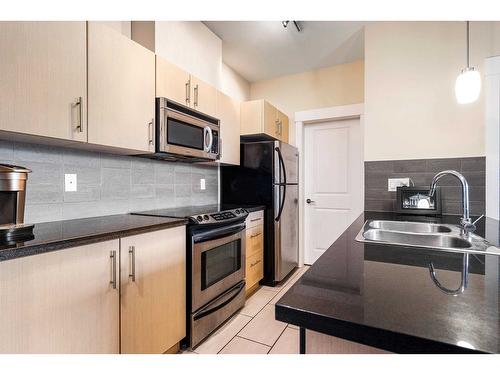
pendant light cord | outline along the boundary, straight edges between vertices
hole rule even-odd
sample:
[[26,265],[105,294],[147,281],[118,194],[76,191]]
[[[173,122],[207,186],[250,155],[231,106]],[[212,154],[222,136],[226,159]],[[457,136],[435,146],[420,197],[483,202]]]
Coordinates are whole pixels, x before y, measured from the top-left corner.
[[470,45],[469,36],[470,32],[469,31],[469,21],[466,21],[466,28],[467,36],[466,34],[467,48],[466,47],[467,55],[467,69],[471,68],[470,67],[470,62],[469,43]]

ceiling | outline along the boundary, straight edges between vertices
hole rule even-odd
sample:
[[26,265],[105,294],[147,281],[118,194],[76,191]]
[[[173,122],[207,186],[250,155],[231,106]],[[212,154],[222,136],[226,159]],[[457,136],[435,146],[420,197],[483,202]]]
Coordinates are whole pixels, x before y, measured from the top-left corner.
[[363,30],[364,22],[308,21],[298,21],[303,31],[299,33],[291,21],[285,29],[280,21],[206,21],[205,25],[218,36],[222,39],[223,53],[223,61],[250,82],[271,78],[354,61],[364,57],[364,35]]

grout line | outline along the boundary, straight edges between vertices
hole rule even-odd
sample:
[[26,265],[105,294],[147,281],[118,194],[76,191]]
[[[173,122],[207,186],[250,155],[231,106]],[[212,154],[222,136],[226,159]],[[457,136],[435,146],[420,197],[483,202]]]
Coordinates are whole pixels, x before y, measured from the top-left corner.
[[278,337],[271,347],[270,352],[269,350],[269,354],[275,346],[276,344],[282,336],[288,327],[288,325],[287,323],[285,327]]
[[250,341],[255,343],[269,347],[270,349],[273,347],[267,344],[265,344],[261,342],[251,339],[237,335],[234,337],[236,337]]

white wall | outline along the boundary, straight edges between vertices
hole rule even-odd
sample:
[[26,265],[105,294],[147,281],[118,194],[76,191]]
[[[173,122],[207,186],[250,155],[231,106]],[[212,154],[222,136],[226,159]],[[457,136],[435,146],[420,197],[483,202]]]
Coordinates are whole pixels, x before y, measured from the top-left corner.
[[155,49],[157,54],[188,71],[201,79],[214,86],[219,87],[222,58],[222,41],[201,22],[197,21],[160,21],[155,23]]
[[102,21],[103,23],[119,32],[129,38],[131,38],[131,21]]
[[222,40],[210,30],[201,21],[156,21],[155,26],[155,53],[210,84],[228,95],[241,100],[249,100],[250,84],[222,61]]
[[[366,25],[365,30],[365,160],[378,160],[485,156],[485,142],[484,89],[477,103],[465,105],[457,104],[454,94],[455,79],[466,63],[465,22],[379,22]],[[497,23],[483,22],[471,22],[471,64],[479,68],[484,80],[484,59],[499,51],[500,29]]]
[[486,61],[485,68],[486,124],[485,150],[486,152],[486,216],[499,220],[500,178],[500,116],[500,56],[488,58]]
[[361,103],[364,101],[364,62],[361,60],[350,63],[336,65],[329,67],[255,82],[250,85],[250,99],[266,99],[290,117],[290,143],[295,145],[295,127],[294,116],[296,112],[321,108]]
[[245,101],[250,99],[250,85],[248,81],[247,81],[235,71],[230,67],[223,62],[221,65],[221,73],[220,90],[227,95],[239,100]]

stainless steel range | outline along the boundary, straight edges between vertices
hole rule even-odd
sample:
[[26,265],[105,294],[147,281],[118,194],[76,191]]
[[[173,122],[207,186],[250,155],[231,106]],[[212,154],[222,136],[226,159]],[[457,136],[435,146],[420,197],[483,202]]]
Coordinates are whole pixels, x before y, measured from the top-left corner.
[[155,210],[133,213],[139,215],[184,218],[188,219],[187,242],[187,339],[186,346],[195,347],[205,338],[245,304],[245,222],[248,212],[244,209],[228,209],[215,205]]

